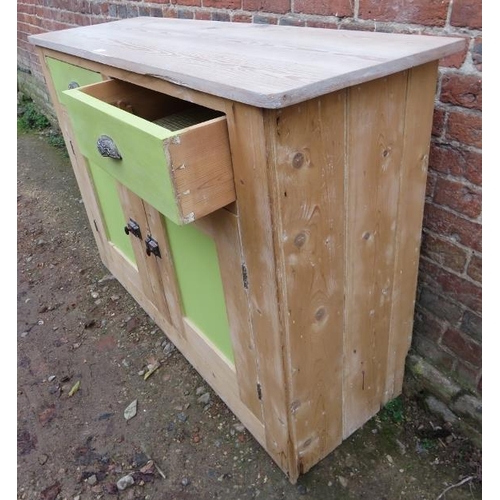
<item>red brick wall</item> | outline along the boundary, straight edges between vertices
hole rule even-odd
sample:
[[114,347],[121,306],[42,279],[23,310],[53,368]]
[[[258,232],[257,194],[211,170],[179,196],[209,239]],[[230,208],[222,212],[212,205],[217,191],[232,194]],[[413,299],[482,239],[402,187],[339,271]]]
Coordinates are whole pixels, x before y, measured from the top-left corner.
[[437,91],[421,261],[413,350],[460,384],[464,388],[478,394],[481,383],[481,54],[482,3],[478,0],[183,0],[124,0],[120,1],[82,0],[18,0],[18,63],[22,75],[31,74],[39,90],[43,88],[39,65],[27,38],[28,34],[61,29],[73,26],[100,23],[125,17],[144,16],[174,17],[239,22],[267,23],[344,29],[460,36],[467,40],[467,50],[442,60]]

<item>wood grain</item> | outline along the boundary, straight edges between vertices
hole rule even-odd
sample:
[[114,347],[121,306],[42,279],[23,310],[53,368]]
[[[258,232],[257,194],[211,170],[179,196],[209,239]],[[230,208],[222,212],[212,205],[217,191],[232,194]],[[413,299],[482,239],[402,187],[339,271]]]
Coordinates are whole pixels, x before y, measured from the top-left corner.
[[140,74],[151,76],[214,95],[264,108],[278,108],[304,101],[343,88],[381,77],[452,54],[465,48],[465,40],[461,38],[379,33],[311,28],[174,19],[135,18],[29,36],[29,41],[34,44]]
[[362,425],[380,409],[384,400],[386,368],[390,326],[391,303],[393,295],[394,263],[396,252],[396,223],[399,200],[400,169],[402,161],[407,72],[397,74],[348,89],[347,131],[347,170],[345,191],[346,217],[345,228],[346,248],[346,291],[344,353],[344,437],[348,436]]
[[344,306],[344,176],[346,91],[335,93],[269,113],[267,131],[270,148],[270,165],[275,165],[273,204],[278,212],[276,241],[281,304],[281,317],[286,329],[286,351],[290,399],[289,408],[292,435],[300,473],[306,472],[342,441],[343,312]]
[[279,315],[278,293],[276,278],[273,225],[270,202],[270,184],[263,113],[259,109],[236,103],[228,103],[226,110],[233,162],[234,175],[239,211],[239,228],[242,247],[243,262],[246,272],[246,289],[252,329],[265,430],[265,449],[291,480],[295,482],[297,475],[296,459],[289,434],[288,407],[288,387],[284,370],[283,333]]
[[403,151],[400,172],[400,188],[399,205],[396,226],[396,250],[394,270],[393,286],[397,293],[393,293],[391,313],[384,403],[397,396],[402,392],[406,356],[410,347],[412,334],[417,283],[427,172],[434,103],[434,96],[438,65],[436,61],[409,70],[405,117],[405,127],[402,145]]

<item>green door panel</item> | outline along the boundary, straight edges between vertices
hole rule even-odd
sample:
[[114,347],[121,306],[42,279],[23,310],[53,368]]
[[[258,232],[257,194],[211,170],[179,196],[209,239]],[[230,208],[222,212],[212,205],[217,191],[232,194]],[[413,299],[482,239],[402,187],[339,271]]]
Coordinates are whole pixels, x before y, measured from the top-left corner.
[[[64,92],[64,103],[67,107],[80,150],[91,162],[104,170],[171,220],[180,224],[179,213],[171,181],[163,141],[177,134],[142,118],[141,118],[75,89]],[[97,140],[103,135],[110,137],[115,143],[122,158],[121,160],[101,156],[97,148]]]
[[230,362],[234,363],[234,358],[231,343],[229,326],[221,277],[216,247],[212,239],[193,225],[179,226],[166,219],[166,226],[185,316],[191,320],[199,329],[222,353]]
[[45,58],[59,101],[63,102],[63,91],[68,90],[70,83],[75,83],[81,86],[87,85],[99,82],[103,80],[101,74],[96,72],[92,71],[64,62],[48,57]]
[[108,174],[103,170],[89,162],[89,168],[92,178],[96,194],[99,202],[102,215],[106,229],[108,241],[112,243],[131,261],[135,264],[135,257],[129,236],[125,234],[124,228],[127,222],[122,210],[115,179]]

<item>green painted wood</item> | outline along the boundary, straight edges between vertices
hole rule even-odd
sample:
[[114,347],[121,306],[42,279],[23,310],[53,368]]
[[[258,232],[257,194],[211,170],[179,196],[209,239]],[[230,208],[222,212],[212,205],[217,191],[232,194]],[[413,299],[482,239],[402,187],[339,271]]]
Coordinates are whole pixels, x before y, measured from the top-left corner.
[[[68,109],[73,127],[81,152],[92,162],[102,168],[116,179],[175,223],[181,223],[173,187],[170,178],[166,155],[164,149],[164,140],[177,134],[142,118],[141,118],[75,89],[63,92],[63,102]],[[102,134],[111,137],[115,143],[122,157],[121,160],[102,157],[97,148],[97,141]]]
[[179,226],[166,219],[166,226],[185,316],[190,319],[233,365],[234,359],[231,342],[224,295],[216,247],[212,239],[192,225]]
[[68,90],[68,86],[71,82],[75,82],[82,86],[97,83],[103,80],[101,74],[96,72],[92,71],[64,62],[48,57],[45,58],[59,101],[62,103],[63,91]]
[[130,240],[133,236],[125,234],[124,228],[127,221],[126,217],[123,213],[115,179],[93,163],[89,161],[89,168],[93,182],[95,191],[99,202],[108,240],[116,246],[128,259],[134,263],[136,262],[132,245]]

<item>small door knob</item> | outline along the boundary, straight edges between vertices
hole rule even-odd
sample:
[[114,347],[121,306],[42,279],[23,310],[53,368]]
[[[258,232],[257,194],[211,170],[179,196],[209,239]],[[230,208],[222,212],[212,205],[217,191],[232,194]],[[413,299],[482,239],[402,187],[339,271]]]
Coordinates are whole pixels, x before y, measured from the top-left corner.
[[124,228],[124,230],[127,235],[132,234],[137,237],[137,238],[142,239],[142,237],[140,227],[137,223],[137,222],[130,218],[127,224]]
[[161,258],[161,255],[159,247],[158,242],[155,240],[150,236],[148,236],[145,241],[146,249],[146,253],[149,257],[152,254],[156,256],[157,257]]

